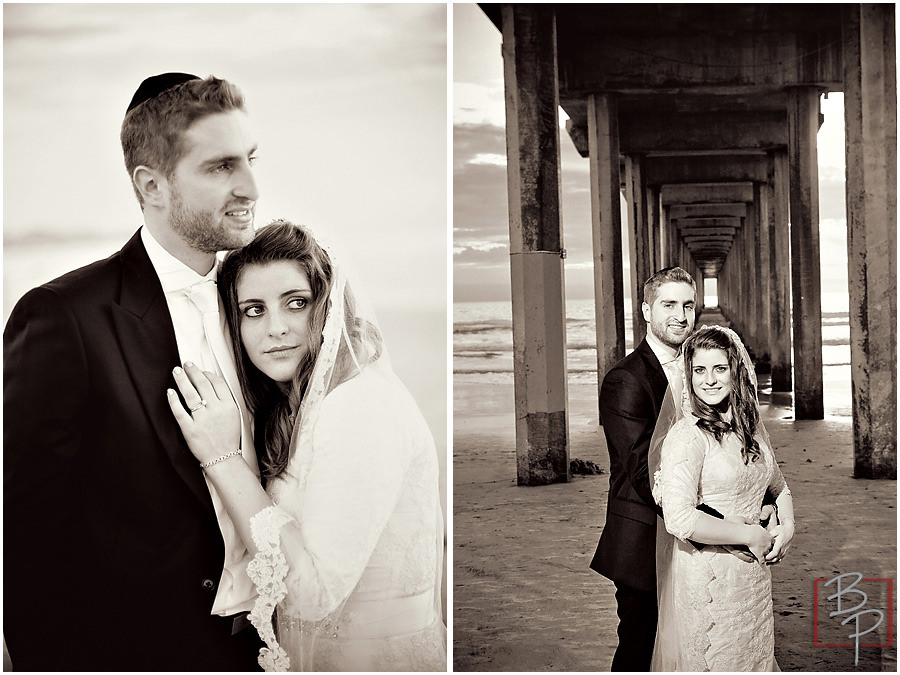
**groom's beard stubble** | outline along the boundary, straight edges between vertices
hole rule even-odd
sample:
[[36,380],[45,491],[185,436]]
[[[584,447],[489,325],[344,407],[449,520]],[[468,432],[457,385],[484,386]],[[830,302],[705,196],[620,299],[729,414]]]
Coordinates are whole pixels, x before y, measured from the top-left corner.
[[186,206],[182,197],[176,186],[173,186],[171,209],[168,218],[169,227],[194,249],[206,253],[212,253],[243,248],[253,237],[256,231],[251,227],[245,233],[233,234],[228,231],[223,218],[217,218],[213,211],[201,209],[192,209]]

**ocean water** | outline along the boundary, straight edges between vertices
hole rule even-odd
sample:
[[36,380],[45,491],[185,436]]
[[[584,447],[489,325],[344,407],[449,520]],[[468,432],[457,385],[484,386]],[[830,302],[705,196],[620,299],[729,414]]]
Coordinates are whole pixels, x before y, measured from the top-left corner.
[[[512,316],[510,302],[461,302],[453,304],[453,381],[487,385],[512,383],[513,373]],[[851,411],[849,316],[847,312],[823,312],[822,322],[823,362],[823,384],[826,414],[838,416],[849,416]],[[593,300],[566,300],[567,375],[569,384],[597,384],[595,334],[595,317]],[[633,349],[633,336],[630,311],[626,307],[625,318],[625,332],[626,354]]]

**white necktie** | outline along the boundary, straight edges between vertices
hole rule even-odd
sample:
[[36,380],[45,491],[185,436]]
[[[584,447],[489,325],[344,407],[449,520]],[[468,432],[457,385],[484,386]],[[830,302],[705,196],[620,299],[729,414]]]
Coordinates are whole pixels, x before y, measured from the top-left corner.
[[673,393],[673,398],[677,408],[680,410],[684,383],[684,364],[683,357],[680,353],[676,358],[663,365],[663,367]]
[[[231,350],[225,339],[225,326],[220,313],[219,297],[215,281],[207,279],[184,290],[186,296],[202,313],[205,338],[200,350],[204,370],[216,372],[224,378],[241,411],[241,451],[244,459],[258,477],[259,473],[252,437],[250,420],[245,418],[246,409],[237,377]],[[226,615],[245,608],[255,593],[253,585],[246,573],[246,566],[249,561],[250,554],[238,535],[220,497],[212,485],[207,480],[225,546],[225,557],[223,571],[212,610],[213,614]],[[222,448],[223,454],[229,450]]]
[[[207,343],[201,345],[201,365],[203,369],[214,372],[224,377],[223,366],[229,359],[227,347],[224,342],[223,327],[220,320],[217,286],[213,280],[206,280],[194,285],[185,291],[186,295],[200,311],[203,317],[203,325]],[[233,387],[230,381],[228,386]]]

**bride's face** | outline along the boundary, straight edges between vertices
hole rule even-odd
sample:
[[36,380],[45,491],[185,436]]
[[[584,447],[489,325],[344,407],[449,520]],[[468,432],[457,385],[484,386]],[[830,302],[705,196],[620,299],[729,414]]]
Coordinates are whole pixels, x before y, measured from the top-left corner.
[[704,402],[711,406],[719,404],[730,395],[732,388],[732,381],[730,368],[726,352],[719,349],[697,349],[694,353],[691,368],[691,376],[693,391]]
[[298,263],[291,261],[278,261],[265,264],[248,265],[243,271],[236,284],[238,307],[241,316],[240,333],[242,342],[252,363],[265,375],[278,383],[289,383],[293,378],[301,361],[308,351],[309,318],[314,298],[307,274]]

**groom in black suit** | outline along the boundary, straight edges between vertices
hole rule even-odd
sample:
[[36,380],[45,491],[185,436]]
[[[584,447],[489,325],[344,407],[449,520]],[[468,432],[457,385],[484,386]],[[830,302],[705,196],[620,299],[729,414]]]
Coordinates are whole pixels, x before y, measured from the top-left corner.
[[31,290],[17,303],[4,330],[4,633],[15,670],[77,671],[245,671],[257,668],[258,637],[244,619],[254,597],[246,575],[247,551],[230,527],[179,431],[166,399],[166,389],[175,387],[171,370],[192,355],[203,338],[202,317],[176,284],[214,278],[216,251],[241,247],[251,239],[257,190],[251,166],[255,147],[239,90],[224,80],[168,72],[145,80],[129,105],[121,131],[125,163],[143,211],[144,225],[118,253]]
[[648,449],[670,378],[681,392],[679,365],[680,348],[693,329],[695,320],[696,288],[693,278],[683,269],[676,267],[660,270],[644,283],[642,311],[648,328],[646,336],[632,352],[608,371],[601,386],[600,413],[610,457],[609,497],[606,520],[591,568],[615,582],[619,621],[618,631],[619,643],[611,667],[613,671],[649,672],[656,632],[657,613],[655,552],[657,513],[648,473]]

